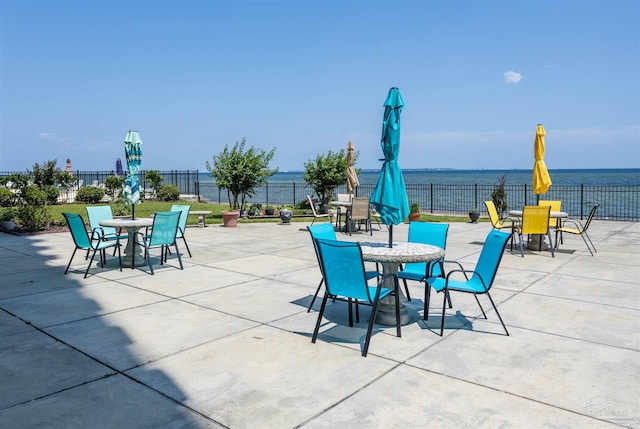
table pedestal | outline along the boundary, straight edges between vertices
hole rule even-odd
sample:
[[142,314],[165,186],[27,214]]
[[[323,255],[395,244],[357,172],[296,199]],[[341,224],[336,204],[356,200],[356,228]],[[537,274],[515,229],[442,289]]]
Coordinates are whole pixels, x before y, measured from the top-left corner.
[[[395,299],[400,299],[400,325],[407,325],[410,320],[410,315],[404,303],[406,300],[400,286],[398,287],[399,296],[396,297],[389,295],[379,301],[375,322],[382,325],[396,326],[395,303]],[[383,275],[390,274],[397,274],[398,270],[398,263],[382,263],[383,271]],[[387,277],[383,283],[383,287],[393,290],[395,286],[393,277]]]
[[528,241],[527,245],[527,249],[534,251],[544,251],[549,250],[546,240],[545,236],[541,234],[531,234]]
[[137,226],[132,227],[126,227],[127,232],[128,236],[127,244],[125,248],[122,263],[122,267],[132,268],[146,264],[143,255],[141,246],[137,243],[136,236],[141,227]]

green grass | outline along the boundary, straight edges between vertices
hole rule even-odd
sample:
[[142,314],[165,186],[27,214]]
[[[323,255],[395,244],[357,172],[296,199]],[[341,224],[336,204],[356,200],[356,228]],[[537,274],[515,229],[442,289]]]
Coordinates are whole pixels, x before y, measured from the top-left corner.
[[[212,212],[211,214],[206,216],[206,224],[222,224],[222,219],[221,212],[230,208],[227,204],[220,204],[204,203],[185,201],[168,202],[150,201],[143,201],[142,203],[135,206],[135,213],[136,217],[148,217],[154,213],[160,211],[168,211],[173,204],[183,204],[190,205],[192,211],[199,210],[208,210]],[[86,208],[86,204],[65,204],[61,205],[47,206],[53,223],[64,224],[63,212],[79,214],[87,221]],[[422,213],[419,221],[444,222],[469,222],[468,216],[438,215],[426,214]],[[277,223],[281,222],[279,218],[261,218],[259,219],[239,219],[240,223],[270,222]],[[292,222],[309,222],[314,218],[310,215],[307,217],[299,217],[300,210],[296,209],[293,213],[297,215],[292,220]],[[198,221],[198,216],[188,216],[187,225],[197,225]],[[487,221],[487,218],[479,218],[480,222]]]

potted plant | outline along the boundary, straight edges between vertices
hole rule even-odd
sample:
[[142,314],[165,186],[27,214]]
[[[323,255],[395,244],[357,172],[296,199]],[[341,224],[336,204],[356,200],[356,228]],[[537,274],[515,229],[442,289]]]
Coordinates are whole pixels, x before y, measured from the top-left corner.
[[275,148],[268,152],[252,147],[245,150],[246,139],[243,138],[241,142],[236,142],[232,149],[226,145],[221,153],[213,157],[213,163],[206,162],[206,167],[210,172],[210,176],[214,178],[217,186],[221,189],[226,189],[231,213],[237,211],[238,213],[235,217],[228,212],[222,212],[223,220],[229,219],[228,226],[236,226],[238,216],[243,209],[247,198],[253,196],[256,188],[265,184],[267,179],[278,172],[277,168],[271,170],[267,167],[274,154]]
[[267,205],[265,208],[265,215],[269,216],[273,216],[274,215],[275,207],[270,205]]
[[418,221],[420,218],[421,212],[421,208],[419,204],[417,203],[412,203],[410,206],[409,221]]
[[261,209],[261,204],[257,203],[255,203],[251,205],[248,211],[248,215],[251,216],[260,216],[262,212]]
[[289,224],[292,218],[293,214],[293,208],[285,205],[286,206],[281,206],[279,209],[279,215],[281,220],[283,224]]
[[478,220],[480,215],[477,208],[473,208],[469,213],[469,216],[471,223],[477,223]]
[[16,211],[11,207],[0,207],[0,226],[4,229],[10,231],[15,230],[15,225],[14,218],[15,220]]
[[508,207],[506,199],[506,192],[505,188],[506,182],[506,175],[502,175],[498,180],[498,182],[495,186],[491,194],[491,198],[494,203],[500,219],[504,219],[504,213],[507,212]]
[[223,225],[226,227],[236,227],[237,225],[237,221],[241,213],[237,210],[233,211],[222,211],[221,213],[223,220]]

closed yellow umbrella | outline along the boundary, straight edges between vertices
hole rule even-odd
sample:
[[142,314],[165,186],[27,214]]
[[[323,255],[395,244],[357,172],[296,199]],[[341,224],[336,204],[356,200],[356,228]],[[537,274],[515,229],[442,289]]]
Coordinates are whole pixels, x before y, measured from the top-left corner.
[[545,143],[544,139],[546,133],[542,124],[538,124],[537,127],[536,136],[534,144],[534,153],[535,161],[532,180],[534,193],[538,195],[546,193],[552,184],[552,181],[549,174],[544,160],[545,150]]

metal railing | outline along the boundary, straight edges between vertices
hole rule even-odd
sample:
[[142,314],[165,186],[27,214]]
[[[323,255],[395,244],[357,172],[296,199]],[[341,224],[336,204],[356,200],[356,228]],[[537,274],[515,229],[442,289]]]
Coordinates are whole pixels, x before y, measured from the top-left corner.
[[[636,221],[640,220],[640,186],[555,185],[545,194],[539,197],[533,193],[532,185],[505,185],[507,204],[510,209],[520,209],[525,205],[537,204],[537,199],[562,201],[562,211],[568,212],[571,217],[584,219],[596,203],[601,205],[596,215],[597,219]],[[420,204],[423,212],[435,214],[466,214],[474,209],[486,214],[483,201],[490,200],[494,185],[407,184],[408,202]],[[200,201],[228,204],[227,191],[220,189],[212,182],[201,182],[198,170],[158,171],[163,178],[163,184],[171,184],[178,187],[182,195],[194,195]],[[257,203],[276,206],[285,205],[297,206],[306,202],[306,194],[314,196],[313,188],[303,182],[271,182],[257,188],[247,203]],[[116,175],[115,171],[73,171],[78,180],[76,187],[96,185],[101,187],[107,176]],[[370,196],[375,184],[362,184],[356,191],[356,196]],[[139,174],[142,190],[150,191],[150,185],[146,180],[146,171],[142,170]],[[346,193],[346,186],[341,186],[336,189],[336,193]],[[7,176],[13,172],[0,172],[0,176]]]

